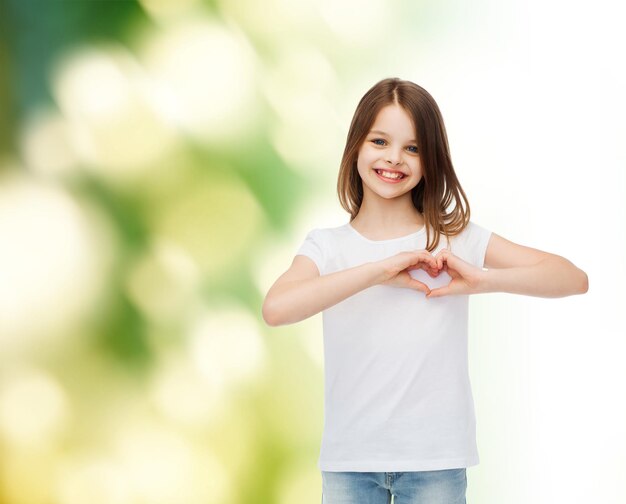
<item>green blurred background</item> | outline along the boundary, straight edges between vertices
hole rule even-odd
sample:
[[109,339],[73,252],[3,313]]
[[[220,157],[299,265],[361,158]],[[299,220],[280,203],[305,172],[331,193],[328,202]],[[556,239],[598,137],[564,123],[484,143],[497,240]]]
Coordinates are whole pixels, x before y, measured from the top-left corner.
[[[348,125],[359,98],[375,81],[392,76],[413,80],[432,92],[444,113],[457,170],[478,223],[513,239],[564,255],[591,274],[592,253],[570,237],[578,227],[597,223],[591,213],[566,223],[558,241],[544,223],[546,212],[575,206],[594,181],[571,176],[586,173],[592,156],[618,177],[623,160],[615,127],[601,155],[594,131],[579,131],[571,117],[605,121],[601,113],[569,106],[583,86],[604,82],[605,94],[595,98],[608,105],[623,87],[614,74],[611,53],[590,51],[579,35],[591,18],[583,7],[569,3],[473,2],[226,0],[58,1],[2,0],[0,14],[0,504],[171,504],[316,503],[321,501],[321,477],[316,465],[323,422],[323,355],[320,315],[292,326],[268,328],[261,319],[261,304],[269,286],[289,265],[308,229],[347,221],[335,195],[336,177]],[[594,424],[595,416],[577,414],[575,397],[559,395],[563,417],[555,416],[551,391],[563,393],[551,367],[561,348],[554,334],[568,334],[569,355],[589,355],[583,336],[592,330],[582,300],[544,301],[488,295],[472,300],[471,357],[478,421],[481,465],[469,471],[468,502],[555,502],[554,495],[585,503],[604,489],[602,503],[618,503],[626,494],[612,479],[626,469],[623,407],[613,411],[602,433],[604,452],[596,453],[598,437],[571,447],[569,434]],[[608,13],[595,28],[597,48],[616,48],[610,34],[620,26]],[[606,464],[591,477],[582,468],[563,465],[584,452],[604,457]],[[624,382],[605,361],[596,367],[601,384]],[[544,185],[528,180],[528,167],[542,158]],[[605,316],[607,344],[615,344],[615,310]],[[574,474],[588,478],[585,488],[563,490]],[[578,376],[578,361],[561,362],[560,374]],[[565,181],[568,190],[555,203],[548,190]],[[594,72],[578,73],[581,56]],[[623,342],[607,358],[623,353]]]

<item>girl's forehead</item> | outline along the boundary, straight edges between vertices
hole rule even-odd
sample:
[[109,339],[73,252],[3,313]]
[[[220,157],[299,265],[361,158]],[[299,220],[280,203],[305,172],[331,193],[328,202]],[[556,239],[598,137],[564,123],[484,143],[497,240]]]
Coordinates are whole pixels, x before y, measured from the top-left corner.
[[406,129],[414,130],[414,126],[412,118],[406,110],[399,106],[390,106],[383,107],[377,114],[370,129],[384,130],[386,128],[392,128],[401,130]]
[[368,130],[368,136],[373,134],[390,137],[396,137],[402,140],[411,141],[416,141],[417,134],[416,130],[411,121],[406,122],[398,121],[375,121]]

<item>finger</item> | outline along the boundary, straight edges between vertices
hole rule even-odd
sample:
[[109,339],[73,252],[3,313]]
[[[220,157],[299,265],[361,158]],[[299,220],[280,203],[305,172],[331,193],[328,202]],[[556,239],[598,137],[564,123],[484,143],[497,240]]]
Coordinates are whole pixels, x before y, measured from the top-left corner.
[[425,284],[417,280],[413,279],[412,280],[411,285],[417,290],[421,291],[427,294],[431,292],[430,288]]
[[448,287],[443,287],[435,289],[434,289],[429,292],[426,296],[427,299],[441,297],[446,295],[450,293],[450,291]]
[[441,254],[441,250],[440,252],[436,254],[435,259],[435,263],[437,268],[440,268]]
[[425,269],[429,267],[433,268],[433,265],[432,258],[425,257],[421,255],[417,257],[417,262],[407,267],[408,270],[421,269]]
[[438,255],[438,266],[440,269],[444,267],[447,262],[450,258],[451,255],[448,249],[442,249]]
[[430,264],[431,267],[436,267],[437,263],[437,261],[435,257],[428,253],[427,253],[423,256],[422,257],[422,262],[424,262]]

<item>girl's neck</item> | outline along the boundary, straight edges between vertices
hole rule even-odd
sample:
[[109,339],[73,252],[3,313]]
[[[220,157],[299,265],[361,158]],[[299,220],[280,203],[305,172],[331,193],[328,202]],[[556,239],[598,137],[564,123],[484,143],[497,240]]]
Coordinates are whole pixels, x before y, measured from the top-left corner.
[[364,235],[372,237],[372,239],[384,239],[402,236],[418,231],[424,226],[425,220],[423,216],[411,203],[411,209],[401,208],[388,208],[384,211],[371,211],[367,208],[361,207],[358,213],[350,223],[352,227]]

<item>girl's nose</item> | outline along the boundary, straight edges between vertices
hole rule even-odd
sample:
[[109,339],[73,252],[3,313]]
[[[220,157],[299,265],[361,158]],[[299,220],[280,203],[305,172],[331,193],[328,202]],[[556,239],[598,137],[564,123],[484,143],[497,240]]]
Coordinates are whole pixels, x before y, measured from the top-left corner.
[[387,153],[387,162],[390,163],[394,164],[398,164],[400,163],[402,158],[401,153],[396,149],[389,149]]
[[399,155],[394,154],[392,155],[390,154],[387,158],[387,162],[396,165],[394,164],[399,164],[401,161],[401,159]]

